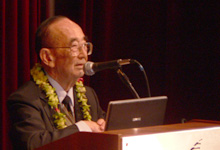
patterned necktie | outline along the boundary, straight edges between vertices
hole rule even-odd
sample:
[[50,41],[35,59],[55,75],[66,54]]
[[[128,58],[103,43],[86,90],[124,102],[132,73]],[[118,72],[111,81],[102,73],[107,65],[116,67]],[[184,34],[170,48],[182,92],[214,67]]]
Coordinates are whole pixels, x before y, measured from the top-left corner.
[[62,102],[64,105],[65,106],[64,111],[66,114],[67,124],[68,126],[75,123],[75,118],[73,113],[72,112],[71,107],[70,109],[70,104],[71,98],[67,95]]
[[66,96],[62,102],[70,114],[72,115],[72,110],[71,112],[70,103],[71,99],[67,94]]

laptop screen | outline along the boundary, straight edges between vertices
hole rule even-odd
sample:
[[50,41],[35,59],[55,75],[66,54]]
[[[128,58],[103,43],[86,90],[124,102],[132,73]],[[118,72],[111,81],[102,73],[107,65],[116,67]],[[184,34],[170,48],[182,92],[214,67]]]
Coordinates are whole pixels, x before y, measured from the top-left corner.
[[144,127],[148,126],[161,125],[163,124],[166,108],[167,100],[167,96],[159,96],[155,97],[151,97],[136,99],[119,100],[115,101],[110,101],[108,105],[107,116],[106,121],[106,125],[105,129],[106,131],[111,130],[123,129],[132,128]]

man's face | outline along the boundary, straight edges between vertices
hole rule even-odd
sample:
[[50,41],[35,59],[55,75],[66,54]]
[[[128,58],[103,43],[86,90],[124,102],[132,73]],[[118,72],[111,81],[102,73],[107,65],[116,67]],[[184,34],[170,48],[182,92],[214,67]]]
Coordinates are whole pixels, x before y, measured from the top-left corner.
[[[87,52],[81,49],[80,48],[78,53],[71,51],[71,49],[67,48],[54,48],[56,49],[52,49],[55,60],[55,66],[53,69],[56,74],[56,77],[60,79],[68,81],[69,80],[73,79],[77,79],[83,76],[84,74],[83,67],[87,60],[88,59]],[[84,33],[83,32],[81,28],[76,24],[70,20],[66,18],[64,18],[53,24],[49,27],[49,30],[52,36],[51,44],[52,43],[51,47],[70,47],[74,45],[80,45],[86,42]]]

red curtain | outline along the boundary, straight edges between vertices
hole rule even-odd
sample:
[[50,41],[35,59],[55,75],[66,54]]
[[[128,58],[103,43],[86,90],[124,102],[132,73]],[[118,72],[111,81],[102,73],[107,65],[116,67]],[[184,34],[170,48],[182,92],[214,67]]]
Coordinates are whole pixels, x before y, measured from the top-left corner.
[[34,34],[39,23],[43,20],[49,16],[49,1],[39,0],[0,0],[0,36],[1,40],[0,63],[0,68],[1,84],[0,95],[1,99],[0,101],[1,123],[1,133],[0,140],[1,138],[0,146],[2,150],[11,149],[11,145],[8,134],[10,123],[8,117],[6,106],[6,100],[9,95],[14,91],[22,84],[26,81],[30,79],[30,67],[36,62],[37,58],[35,53],[33,53],[34,47]]
[[[86,34],[94,45],[94,52],[90,59],[95,62],[130,58],[138,60],[144,67],[149,78],[152,96],[163,95],[168,95],[168,102],[165,123],[179,123],[182,118],[191,119],[200,119],[219,120],[220,112],[220,65],[219,39],[220,31],[220,2],[197,1],[151,0],[139,1],[135,0],[131,1],[99,0],[55,0],[55,15],[64,15],[77,22],[82,27]],[[6,98],[21,85],[30,78],[29,73],[30,68],[36,61],[36,55],[33,50],[34,48],[34,34],[39,23],[49,16],[49,3],[51,0],[46,1],[42,0],[0,0],[0,36],[1,42],[0,59],[1,87],[0,91],[1,139],[0,145],[3,150],[11,149],[8,137],[9,123],[6,106]],[[105,70],[94,75],[86,80],[96,91],[101,104],[105,111],[110,100],[133,98],[129,91],[120,80],[114,70]],[[147,91],[143,76],[136,66],[123,66],[123,68],[141,97],[145,97]]]

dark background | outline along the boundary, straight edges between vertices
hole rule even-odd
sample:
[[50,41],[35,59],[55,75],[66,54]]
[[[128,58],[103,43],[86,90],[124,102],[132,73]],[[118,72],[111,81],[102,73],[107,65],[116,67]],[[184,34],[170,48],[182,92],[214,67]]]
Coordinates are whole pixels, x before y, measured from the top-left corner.
[[[95,62],[130,58],[135,59],[143,65],[148,76],[152,96],[167,95],[169,99],[168,102],[165,123],[179,123],[183,117],[188,120],[195,119],[200,119],[219,120],[220,114],[219,104],[220,98],[220,65],[219,60],[220,56],[219,47],[219,19],[220,21],[219,6],[220,2],[198,1],[161,1],[157,0],[127,1],[94,1],[87,4],[87,16],[86,21],[81,18],[82,10],[78,7],[82,3],[75,1],[64,2],[57,0],[55,7],[55,15],[66,15],[81,25],[85,23],[91,27],[87,28],[86,33],[94,44],[94,52],[90,60]],[[107,70],[97,73],[86,81],[96,90],[103,109],[107,110],[107,105],[110,100],[133,98],[129,90],[120,80],[115,70]],[[137,65],[122,66],[137,91],[142,98],[148,95],[145,81],[142,74]]]

